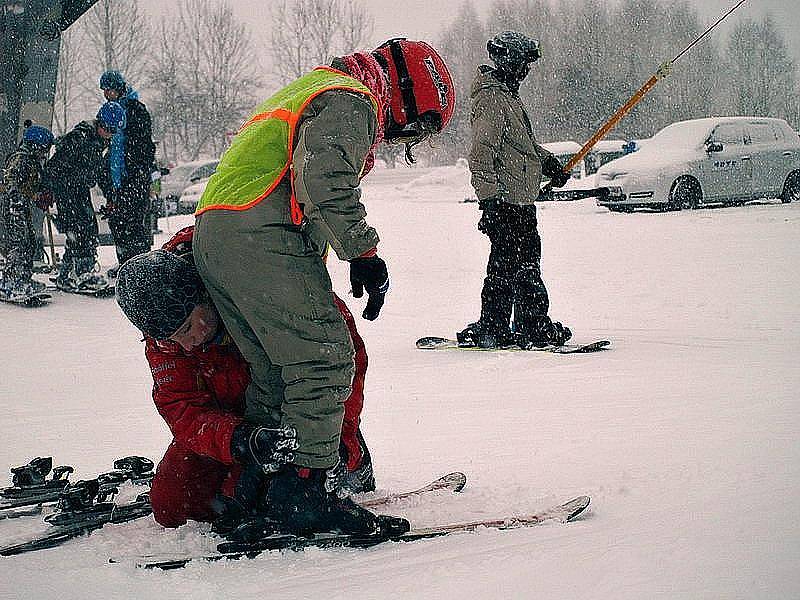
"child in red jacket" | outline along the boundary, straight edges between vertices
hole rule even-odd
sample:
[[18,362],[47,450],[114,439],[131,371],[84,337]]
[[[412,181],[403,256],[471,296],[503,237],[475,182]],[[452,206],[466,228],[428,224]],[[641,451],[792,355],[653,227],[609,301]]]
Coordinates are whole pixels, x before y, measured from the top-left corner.
[[[145,334],[145,353],[153,375],[153,398],[159,412],[171,429],[174,438],[159,465],[152,484],[151,498],[155,519],[164,527],[177,527],[189,520],[214,521],[227,512],[237,512],[243,515],[256,508],[265,482],[264,474],[291,460],[295,431],[285,429],[268,429],[251,425],[245,418],[245,391],[250,381],[248,366],[222,324],[192,265],[192,226],[179,231],[162,249],[135,257],[120,270],[117,286],[118,302],[128,318]],[[353,317],[343,302],[333,297],[351,333],[355,349],[355,374],[350,395],[346,401],[341,435],[342,475],[340,484],[350,494],[375,490],[371,460],[359,428],[367,359],[363,341],[356,329]]]

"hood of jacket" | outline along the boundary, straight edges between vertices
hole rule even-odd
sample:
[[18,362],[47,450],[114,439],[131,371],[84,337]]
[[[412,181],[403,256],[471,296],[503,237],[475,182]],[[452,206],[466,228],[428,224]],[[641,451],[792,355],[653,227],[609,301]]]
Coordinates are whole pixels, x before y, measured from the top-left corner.
[[470,96],[473,100],[477,94],[483,91],[491,88],[495,88],[507,94],[516,95],[516,92],[509,87],[509,85],[500,78],[496,69],[488,65],[480,65],[477,70],[477,74],[472,83],[470,91]]

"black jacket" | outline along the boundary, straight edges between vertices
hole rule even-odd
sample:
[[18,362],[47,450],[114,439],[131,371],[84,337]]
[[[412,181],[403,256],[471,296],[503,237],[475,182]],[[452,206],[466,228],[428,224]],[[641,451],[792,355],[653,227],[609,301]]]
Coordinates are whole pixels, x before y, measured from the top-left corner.
[[137,99],[128,96],[123,103],[126,111],[125,144],[125,166],[129,175],[145,172],[150,176],[155,160],[155,145],[152,139],[152,132],[151,117],[144,104]]
[[51,190],[56,197],[84,193],[97,184],[101,176],[104,162],[103,156],[109,143],[97,134],[96,120],[80,122],[74,129],[56,140],[54,155],[45,163],[43,188]]

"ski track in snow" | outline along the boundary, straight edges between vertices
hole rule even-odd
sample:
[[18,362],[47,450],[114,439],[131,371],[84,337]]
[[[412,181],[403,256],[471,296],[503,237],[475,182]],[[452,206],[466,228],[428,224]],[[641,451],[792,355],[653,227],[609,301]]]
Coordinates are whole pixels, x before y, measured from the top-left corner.
[[[420,335],[450,335],[477,317],[489,243],[476,230],[478,207],[461,201],[472,194],[464,168],[400,169],[376,172],[365,180],[364,199],[393,281],[379,320],[357,322],[370,356],[363,425],[382,492],[411,489],[451,470],[463,470],[469,478],[463,494],[444,493],[390,504],[384,512],[406,515],[417,526],[534,511],[585,493],[593,497],[589,510],[575,522],[504,532],[488,531],[363,550],[309,550],[299,553],[267,553],[253,560],[192,564],[176,572],[145,572],[124,564],[106,565],[108,556],[210,552],[215,545],[205,525],[192,524],[164,532],[151,518],[108,528],[58,548],[0,560],[0,598],[208,598],[234,597],[405,598],[788,598],[800,596],[800,532],[793,505],[800,479],[800,447],[797,443],[800,331],[797,302],[800,292],[800,205],[771,202],[735,208],[673,213],[612,214],[588,201],[539,204],[543,273],[551,298],[551,316],[571,326],[577,341],[612,339],[611,350],[593,354],[423,352],[413,347]],[[111,300],[55,294],[50,305],[33,310],[0,304],[0,334],[6,358],[0,365],[0,398],[5,413],[0,425],[0,469],[23,463],[35,456],[54,455],[54,463],[75,465],[74,481],[110,469],[113,459],[133,453],[159,459],[171,436],[150,401],[150,377],[138,335]],[[348,295],[347,265],[330,258],[334,286],[358,316],[364,304]],[[39,517],[0,522],[4,541],[43,526]],[[172,217],[160,225],[172,233],[192,217]],[[105,267],[114,261],[111,248],[100,249]]]

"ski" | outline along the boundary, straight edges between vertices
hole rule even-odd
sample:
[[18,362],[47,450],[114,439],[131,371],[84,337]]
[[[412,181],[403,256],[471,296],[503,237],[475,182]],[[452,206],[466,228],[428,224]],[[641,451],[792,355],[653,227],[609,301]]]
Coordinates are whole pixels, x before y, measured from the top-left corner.
[[485,348],[474,346],[460,346],[457,340],[433,336],[428,336],[417,339],[416,344],[417,349],[432,350],[444,349],[451,350],[486,352],[509,351],[540,351],[558,354],[589,353],[603,350],[612,343],[608,340],[599,340],[588,343],[570,343],[559,346],[550,345],[542,347],[522,348],[516,345]]
[[[12,468],[12,486],[0,489],[0,518],[12,518],[30,514],[36,514],[41,510],[21,511],[16,509],[57,502],[62,492],[69,483],[68,476],[75,470],[70,466],[60,466],[53,468],[52,457],[37,457],[26,465]],[[145,457],[129,456],[116,460],[113,464],[113,470],[98,475],[99,492],[112,489],[123,483],[128,482],[138,485],[147,483],[152,479],[154,463]],[[50,479],[46,478],[50,473]]]
[[460,472],[454,472],[443,476],[420,488],[412,491],[392,493],[378,498],[368,499],[358,502],[362,507],[369,508],[383,505],[412,497],[420,496],[429,493],[437,491],[461,492],[466,484],[466,475]]
[[115,293],[115,286],[110,285],[100,288],[68,289],[61,287],[54,286],[46,288],[50,291],[59,291],[64,293],[88,296],[98,298],[104,298],[113,296]]
[[5,303],[28,307],[41,307],[48,303],[52,296],[48,293],[41,292],[23,296],[7,296],[3,294],[0,294],[0,301]]
[[[503,518],[455,523],[445,525],[412,529],[405,533],[397,535],[373,535],[319,534],[312,537],[306,537],[284,534],[276,534],[253,543],[241,542],[224,542],[218,545],[216,553],[193,556],[144,556],[133,559],[133,563],[137,568],[166,570],[181,568],[193,561],[211,561],[252,558],[264,552],[275,550],[289,550],[298,551],[307,548],[370,548],[386,542],[410,542],[446,536],[452,534],[474,532],[483,528],[503,530],[534,526],[545,522],[554,520],[566,523],[575,518],[588,507],[591,499],[587,496],[580,496],[565,503],[532,514],[512,516]],[[109,562],[115,563],[123,560],[111,558]]]
[[[108,490],[105,494],[98,496],[99,501],[82,510],[58,512],[48,516],[47,520],[53,524],[52,528],[42,535],[17,543],[5,546],[0,548],[0,556],[10,556],[57,546],[71,539],[88,534],[110,523],[116,524],[125,522],[149,515],[152,511],[147,494],[140,494],[133,503],[117,504],[107,500],[112,491]],[[65,497],[69,497],[80,503],[84,494],[91,494],[93,490],[86,492],[83,485],[88,482],[78,482],[67,487],[64,491]],[[59,518],[51,520],[50,516]]]

